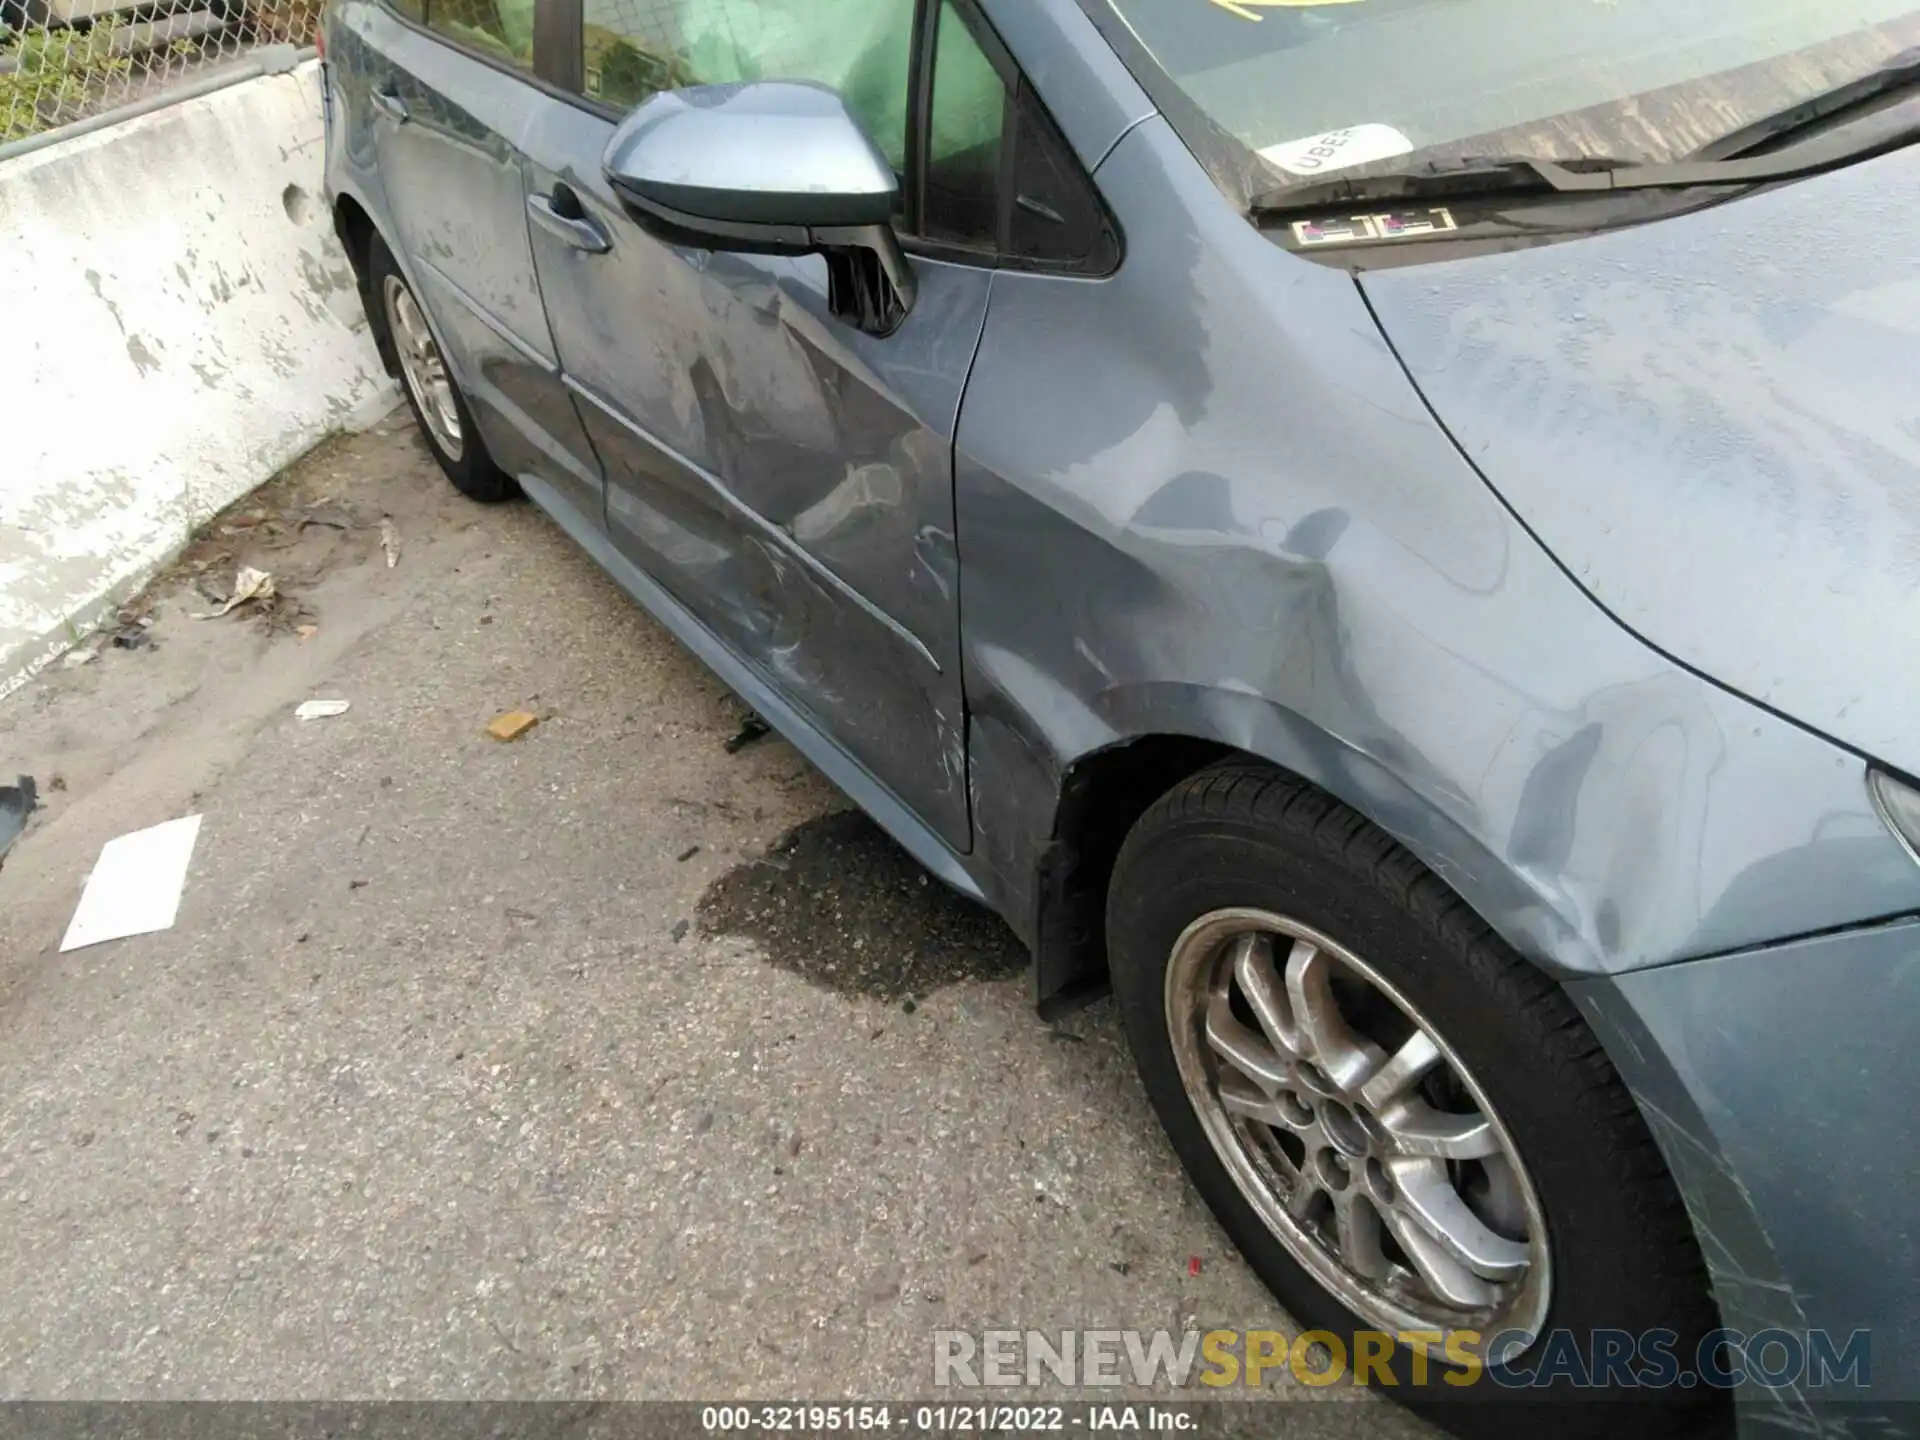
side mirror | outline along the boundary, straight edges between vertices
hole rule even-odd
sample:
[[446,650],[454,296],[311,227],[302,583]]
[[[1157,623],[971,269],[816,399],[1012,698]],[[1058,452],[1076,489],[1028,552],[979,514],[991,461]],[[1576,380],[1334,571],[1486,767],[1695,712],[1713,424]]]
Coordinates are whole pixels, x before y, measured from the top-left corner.
[[753,82],[684,88],[655,95],[633,111],[612,135],[601,161],[608,182],[645,228],[671,242],[707,249],[780,255],[823,254],[829,266],[829,305],[838,317],[880,336],[896,329],[913,305],[917,283],[890,225],[898,187],[891,168],[832,89],[802,82]]

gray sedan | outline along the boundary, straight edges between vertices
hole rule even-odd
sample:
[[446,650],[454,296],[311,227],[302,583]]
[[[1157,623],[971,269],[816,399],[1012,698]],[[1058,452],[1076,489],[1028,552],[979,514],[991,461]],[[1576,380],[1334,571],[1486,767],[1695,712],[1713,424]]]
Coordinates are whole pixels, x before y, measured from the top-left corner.
[[1032,948],[1035,1002],[1051,1010],[1112,988],[1154,1106],[1199,1191],[1275,1295],[1360,1372],[1462,1433],[1537,1433],[1531,1403],[1552,1404],[1554,1434],[1695,1434],[1842,1418],[1909,1434],[1893,1360],[1920,1343],[1909,1192],[1920,1081],[1906,1037],[1920,1002],[1920,743],[1910,656],[1920,636],[1920,421],[1910,382],[1920,305],[1908,234],[1920,204],[1920,9],[1895,0],[905,0],[335,0],[325,21],[328,192],[381,348],[447,477],[478,501],[525,494],[941,880],[1001,913]]

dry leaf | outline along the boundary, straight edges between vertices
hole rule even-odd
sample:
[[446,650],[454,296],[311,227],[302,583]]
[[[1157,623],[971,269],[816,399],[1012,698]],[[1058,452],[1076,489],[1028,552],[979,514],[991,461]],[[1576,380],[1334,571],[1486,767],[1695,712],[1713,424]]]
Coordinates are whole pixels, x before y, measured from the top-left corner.
[[236,575],[233,591],[225,601],[211,611],[194,613],[191,618],[202,620],[224,616],[241,604],[251,601],[266,602],[275,596],[273,577],[267,572],[249,567],[242,567]]

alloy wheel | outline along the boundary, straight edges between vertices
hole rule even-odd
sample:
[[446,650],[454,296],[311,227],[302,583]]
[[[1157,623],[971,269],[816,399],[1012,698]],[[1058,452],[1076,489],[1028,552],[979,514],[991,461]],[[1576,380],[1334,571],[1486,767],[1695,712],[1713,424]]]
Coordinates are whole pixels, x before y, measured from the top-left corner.
[[463,448],[463,435],[452,383],[435,340],[410,290],[399,276],[390,274],[385,279],[384,297],[392,336],[406,385],[431,434],[449,460],[459,461]]
[[1166,1013],[1172,1046],[1187,1097],[1240,1192],[1291,1256],[1365,1325],[1389,1332],[1438,1331],[1462,1346],[1492,1364],[1512,1359],[1525,1346],[1510,1338],[1491,1354],[1486,1345],[1505,1331],[1537,1336],[1550,1300],[1551,1270],[1544,1217],[1533,1185],[1508,1133],[1459,1057],[1429,1020],[1377,972],[1334,940],[1284,916],[1253,909],[1226,909],[1196,919],[1176,941],[1166,974]]

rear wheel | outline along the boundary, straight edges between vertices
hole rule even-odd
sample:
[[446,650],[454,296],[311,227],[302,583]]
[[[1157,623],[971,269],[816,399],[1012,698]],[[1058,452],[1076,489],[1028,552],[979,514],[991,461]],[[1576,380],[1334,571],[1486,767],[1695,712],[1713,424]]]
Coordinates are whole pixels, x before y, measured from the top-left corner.
[[492,460],[474,423],[470,407],[451,372],[423,310],[384,241],[376,234],[371,238],[368,258],[372,317],[397,366],[409,407],[440,467],[459,491],[476,500],[493,504],[519,494],[519,485]]
[[[1320,791],[1262,766],[1231,762],[1196,775],[1153,806],[1125,840],[1109,887],[1108,932],[1114,987],[1145,1087],[1195,1184],[1256,1271],[1297,1321],[1339,1337],[1349,1364],[1366,1351],[1387,1355],[1393,1391],[1457,1434],[1637,1435],[1710,1435],[1725,1409],[1691,1383],[1572,1409],[1567,1385],[1496,1385],[1530,1376],[1551,1344],[1538,1338],[1563,1328],[1590,1360],[1594,1330],[1674,1331],[1673,1353],[1684,1371],[1716,1321],[1699,1252],[1677,1194],[1637,1108],[1563,990],[1512,951],[1393,839]],[[1465,1357],[1497,1373],[1462,1387]],[[1401,1337],[1425,1331],[1426,1364]]]

